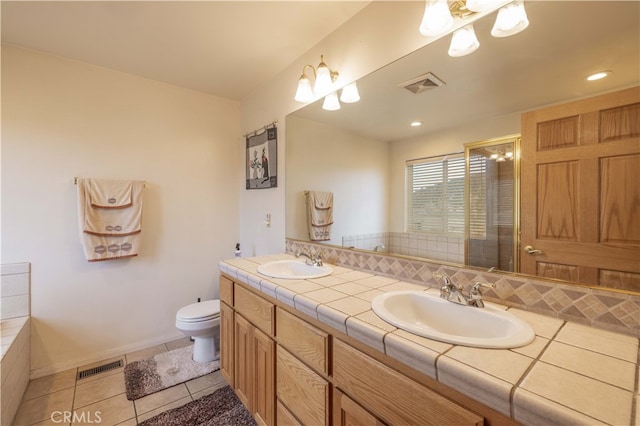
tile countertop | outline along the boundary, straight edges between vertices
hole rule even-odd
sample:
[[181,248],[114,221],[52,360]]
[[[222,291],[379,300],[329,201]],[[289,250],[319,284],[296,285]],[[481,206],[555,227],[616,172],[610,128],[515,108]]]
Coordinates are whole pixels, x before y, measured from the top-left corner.
[[279,254],[249,258],[236,258],[219,262],[220,271],[346,334],[436,380],[524,424],[583,424],[640,425],[640,400],[639,339],[629,336],[500,305],[490,304],[505,309],[529,323],[535,329],[536,339],[528,345],[512,349],[484,349],[454,345],[425,338],[403,331],[383,321],[369,308],[372,298],[384,292],[400,290],[422,290],[438,292],[427,287],[333,265],[334,272],[330,276],[314,279],[298,280],[269,278],[258,273],[257,266],[275,260],[296,259],[290,254]]

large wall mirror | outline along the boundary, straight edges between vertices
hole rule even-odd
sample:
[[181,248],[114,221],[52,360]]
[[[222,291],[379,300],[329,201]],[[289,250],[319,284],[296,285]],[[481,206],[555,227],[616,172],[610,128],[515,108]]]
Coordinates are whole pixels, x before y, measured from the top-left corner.
[[[496,14],[487,15],[473,24],[481,47],[468,56],[454,58],[447,55],[450,37],[444,37],[382,68],[358,81],[361,102],[343,105],[339,111],[324,111],[319,101],[290,114],[286,123],[286,237],[309,241],[304,191],[331,191],[334,195],[334,222],[328,244],[389,252],[390,236],[403,237],[407,230],[407,164],[417,159],[464,154],[464,145],[521,134],[521,113],[528,111],[640,85],[640,3],[633,1],[531,1],[525,3],[530,25],[525,31],[508,38],[493,38],[490,33]],[[465,240],[438,234],[432,242],[441,255],[434,260],[463,264],[469,253],[465,253]],[[588,74],[603,70],[611,71],[610,77],[597,81],[586,81]],[[506,258],[501,264],[508,265],[519,260]],[[414,121],[420,121],[422,126],[409,126]],[[529,197],[533,194],[519,193],[520,197]],[[409,246],[423,243],[409,241]]]

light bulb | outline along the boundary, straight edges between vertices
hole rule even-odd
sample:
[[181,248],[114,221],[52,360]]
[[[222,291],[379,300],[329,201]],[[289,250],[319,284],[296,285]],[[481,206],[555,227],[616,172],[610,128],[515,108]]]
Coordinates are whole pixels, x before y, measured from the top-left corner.
[[299,102],[310,102],[313,98],[313,94],[310,81],[304,74],[300,78],[298,84],[296,94],[294,99]]
[[425,36],[436,36],[445,33],[453,24],[453,19],[446,0],[427,0],[426,3],[424,15],[419,29],[421,34]]
[[494,25],[491,31],[491,35],[495,37],[507,37],[519,33],[528,27],[529,23],[524,6],[523,1],[517,0],[503,7],[499,11]]
[[320,96],[324,95],[332,90],[332,86],[331,71],[321,58],[321,61],[316,70],[316,79],[315,83],[314,90],[315,95]]
[[333,92],[325,96],[323,103],[322,108],[329,111],[339,110],[341,106],[337,95],[337,92]]
[[343,88],[341,92],[340,101],[347,103],[352,103],[359,102],[360,98],[356,82],[352,82]]
[[455,31],[453,34],[448,54],[453,57],[460,57],[471,53],[477,49],[480,45],[473,28],[472,23]]

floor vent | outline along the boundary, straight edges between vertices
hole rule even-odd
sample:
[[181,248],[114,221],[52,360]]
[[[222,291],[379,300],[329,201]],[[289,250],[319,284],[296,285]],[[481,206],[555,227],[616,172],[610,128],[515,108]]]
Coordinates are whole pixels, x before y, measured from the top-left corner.
[[443,81],[431,73],[427,73],[413,79],[400,84],[397,86],[402,87],[415,94],[419,94],[430,89],[440,87],[446,85]]
[[119,368],[123,366],[123,360],[120,360],[88,369],[82,371],[78,371],[77,380],[81,379],[102,373],[108,371]]

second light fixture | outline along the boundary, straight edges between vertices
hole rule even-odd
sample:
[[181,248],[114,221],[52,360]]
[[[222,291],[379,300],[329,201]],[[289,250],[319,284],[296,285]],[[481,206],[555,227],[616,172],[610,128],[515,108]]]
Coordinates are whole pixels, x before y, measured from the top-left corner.
[[[360,99],[356,83],[354,82],[342,88],[340,98],[338,98],[338,91],[333,87],[339,76],[339,73],[330,69],[324,61],[323,55],[321,55],[321,60],[317,67],[310,65],[305,65],[298,83],[296,94],[294,100],[306,103],[311,101],[316,97],[324,96],[323,109],[328,110],[336,110],[340,109],[340,102],[349,103],[357,102]],[[309,77],[306,73],[308,68],[312,71],[315,82],[313,88]]]

